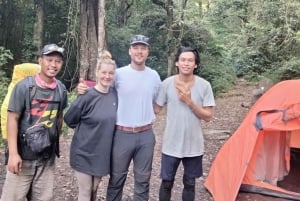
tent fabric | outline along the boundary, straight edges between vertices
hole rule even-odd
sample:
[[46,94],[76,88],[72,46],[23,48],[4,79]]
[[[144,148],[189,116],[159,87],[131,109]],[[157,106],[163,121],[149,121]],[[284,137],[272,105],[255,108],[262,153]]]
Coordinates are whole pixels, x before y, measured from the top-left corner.
[[15,65],[14,68],[12,76],[12,79],[8,87],[8,90],[6,95],[3,101],[1,108],[1,129],[2,137],[3,139],[7,139],[7,132],[6,128],[7,116],[7,110],[11,93],[13,89],[16,84],[27,76],[32,76],[36,74],[40,69],[40,67],[38,64],[28,63],[22,63],[24,64]]
[[293,131],[291,136],[290,147],[295,148],[299,148],[300,146],[300,130],[297,130]]
[[290,147],[300,147],[299,142],[294,142],[294,140],[299,140],[300,132],[300,93],[293,91],[300,88],[300,80],[289,80],[278,83],[271,88],[253,105],[236,131],[220,149],[211,167],[207,178],[204,184],[213,197],[215,201],[234,201],[236,198],[241,185],[253,186],[256,189],[261,189],[260,193],[268,192],[262,189],[266,189],[270,192],[279,192],[274,195],[291,195],[300,200],[300,194],[283,189],[276,186],[278,181],[282,180],[288,173],[290,169]]

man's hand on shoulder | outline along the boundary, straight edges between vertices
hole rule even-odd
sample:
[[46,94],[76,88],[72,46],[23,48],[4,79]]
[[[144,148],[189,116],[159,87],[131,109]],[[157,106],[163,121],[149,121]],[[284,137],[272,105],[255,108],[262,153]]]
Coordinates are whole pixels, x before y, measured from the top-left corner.
[[82,77],[81,79],[80,77],[79,82],[79,83],[77,87],[77,93],[80,94],[85,94],[89,87],[88,86]]

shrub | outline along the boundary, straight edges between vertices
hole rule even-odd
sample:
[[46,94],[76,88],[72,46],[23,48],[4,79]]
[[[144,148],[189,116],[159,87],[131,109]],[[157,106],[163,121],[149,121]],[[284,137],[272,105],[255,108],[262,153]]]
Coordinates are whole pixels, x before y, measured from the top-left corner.
[[[5,78],[5,75],[4,71],[0,71],[0,106],[1,106],[6,95],[8,87],[8,85],[10,81],[6,76]],[[2,134],[1,133],[0,142],[0,147],[2,147],[4,143],[4,142],[2,138]],[[1,123],[0,121],[0,125],[1,127]]]
[[[69,94],[68,92],[68,107],[63,111],[65,112],[67,111],[71,103],[76,99],[77,95],[78,94],[74,92],[70,92]],[[68,126],[64,123],[63,122],[62,131],[62,136],[67,136],[69,131],[69,130]]]
[[284,62],[281,67],[277,68],[279,69],[274,72],[278,75],[278,79],[279,81],[291,79],[300,79],[300,58],[293,58],[288,61]]

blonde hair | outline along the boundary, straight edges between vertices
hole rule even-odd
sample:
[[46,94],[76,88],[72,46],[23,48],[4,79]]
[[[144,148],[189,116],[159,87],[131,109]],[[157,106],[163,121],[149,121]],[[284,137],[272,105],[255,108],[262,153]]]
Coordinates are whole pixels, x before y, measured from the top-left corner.
[[97,65],[96,71],[98,71],[101,67],[102,64],[106,64],[113,65],[116,69],[116,64],[114,60],[113,61],[111,53],[107,50],[103,50],[102,55],[98,55],[101,57],[100,60]]
[[102,59],[112,59],[112,57],[111,53],[107,50],[103,50],[102,55]]

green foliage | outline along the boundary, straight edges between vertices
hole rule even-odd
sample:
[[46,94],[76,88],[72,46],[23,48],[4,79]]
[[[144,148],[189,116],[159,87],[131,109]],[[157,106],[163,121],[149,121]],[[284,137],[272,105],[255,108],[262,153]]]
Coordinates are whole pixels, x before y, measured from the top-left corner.
[[295,34],[295,39],[297,43],[300,43],[300,30],[296,32],[298,33]]
[[0,66],[2,66],[6,64],[7,62],[8,64],[8,60],[12,60],[13,58],[13,56],[10,50],[5,49],[4,47],[0,46]]
[[[1,108],[4,99],[7,93],[8,85],[10,81],[6,76],[4,72],[0,70],[0,106]],[[2,133],[0,136],[0,147],[2,147],[4,142],[2,138]],[[1,127],[1,122],[0,125]]]
[[10,81],[11,80],[6,77],[4,72],[2,71],[0,71],[0,105],[2,105],[2,103],[6,95],[8,87],[8,85]]
[[167,73],[167,50],[168,48],[165,41],[166,39],[166,30],[167,32],[165,25],[166,17],[164,13],[160,10],[159,10],[152,12],[145,15],[141,23],[140,31],[142,32],[143,31],[146,35],[150,37],[151,41],[151,49],[147,64],[152,67],[159,72],[160,75],[163,80],[166,77]]
[[234,83],[236,78],[234,69],[229,60],[223,59],[223,57],[219,56],[219,57],[208,54],[203,54],[202,58],[202,62],[200,70],[199,75],[210,82],[214,91],[215,95],[217,95],[223,92],[225,92],[232,87]]
[[130,36],[134,34],[132,29],[128,28],[124,28],[120,29],[112,26],[110,27],[109,28],[109,33],[107,39],[108,39],[107,44],[108,42],[108,49],[112,54],[114,60],[115,58],[118,67],[120,67],[128,64],[130,60],[129,57],[128,52]]
[[[274,79],[293,78],[297,74],[288,74],[294,71],[284,71],[290,76],[280,76],[279,71],[277,71],[278,67],[283,65],[292,58],[299,58],[300,46],[298,33],[300,29],[300,2],[296,1],[283,2],[278,0],[274,1],[270,0],[264,1],[236,0],[216,0],[213,5],[208,11],[205,16],[205,25],[211,29],[216,39],[225,45],[230,51],[231,57],[238,76],[243,76],[251,80],[255,80],[261,75],[272,74]],[[275,78],[276,75],[280,77]]]
[[[150,37],[150,53],[146,65],[151,67],[158,71],[162,79],[166,78],[167,70],[167,49],[165,41],[166,35],[165,21],[166,17],[166,11],[162,8],[154,4],[150,1],[139,0],[135,0],[133,4],[128,9],[126,15],[126,26],[121,26],[117,22],[118,15],[125,13],[120,13],[120,8],[112,1],[107,2],[106,7],[106,30],[107,44],[108,48],[111,52],[113,57],[116,60],[118,67],[126,65],[131,61],[128,54],[129,40],[132,35],[139,34],[143,34]],[[122,1],[128,3],[129,1]],[[122,11],[125,11],[123,7]]]
[[276,75],[277,75],[278,81],[293,79],[300,79],[300,59],[299,57],[297,58],[293,58],[287,61],[282,63],[282,66],[281,66],[276,70],[272,73]]
[[184,30],[186,30],[183,37],[181,45],[186,46],[190,46],[196,48],[200,53],[200,70],[199,75],[210,82],[212,86],[213,90],[216,95],[229,89],[233,84],[235,80],[236,76],[235,70],[233,66],[233,62],[231,57],[230,50],[222,43],[221,43],[214,38],[209,30],[199,22],[194,24],[185,26]]
[[[34,1],[29,1],[12,0],[8,1],[1,1],[0,8],[0,44],[3,44],[5,48],[10,50],[14,56],[14,60],[1,67],[6,71],[6,76],[10,76],[12,72],[12,66],[25,62],[36,62],[37,51],[35,46],[33,44],[33,29],[36,18],[35,15]],[[46,43],[59,43],[61,46],[66,36],[67,22],[68,5],[69,1],[55,0],[57,1],[45,1],[44,26],[44,35],[43,42]]]
[[[63,47],[65,48],[64,57],[64,65],[63,69],[59,72],[58,78],[63,81],[67,88],[72,91],[77,84],[79,78],[79,74],[80,64],[78,52],[79,52],[79,46],[80,24],[80,18],[79,14],[80,10],[80,1],[74,0],[70,0],[68,5],[61,4],[60,6],[65,8],[62,8],[63,12],[66,16],[65,18],[67,24],[65,32],[61,34],[62,40],[64,40]],[[68,7],[68,11],[66,11],[66,7]],[[60,3],[66,3],[65,1]]]
[[[73,101],[77,98],[77,93],[73,92],[69,92],[71,93],[68,93],[68,107],[63,111],[66,112],[69,108],[69,107]],[[63,122],[62,130],[62,134],[63,136],[67,136],[69,131],[69,127]]]
[[48,9],[45,9],[45,17],[44,26],[45,30],[44,37],[44,43],[54,43],[62,45],[63,44],[65,40],[67,35],[66,34],[67,30],[68,20],[67,16],[69,7],[69,1],[45,1],[45,7]]
[[[173,21],[174,36],[172,40],[178,45],[193,46],[200,51],[202,67],[200,75],[211,82],[215,92],[224,91],[233,84],[236,75],[245,77],[250,80],[256,80],[262,75],[269,75],[276,80],[297,78],[297,66],[300,55],[300,2],[296,0],[287,1],[273,0],[262,0],[258,1],[244,0],[215,0],[213,1],[188,1],[185,10],[180,9],[180,1],[173,1],[174,23]],[[168,52],[169,48],[166,44],[167,32],[166,25],[167,13],[162,5],[167,1],[155,1],[161,2],[160,6],[152,1],[135,0],[131,1],[106,1],[106,30],[107,46],[119,66],[127,65],[129,61],[128,50],[130,36],[136,34],[145,34],[151,38],[151,49],[147,65],[152,67],[158,71],[162,79],[166,78]],[[33,25],[35,20],[34,3],[29,1],[10,0],[12,1],[0,1],[0,44],[13,53],[14,57],[13,61],[4,54],[0,53],[0,69],[5,71],[6,76],[11,76],[12,65],[23,62],[32,62],[35,52],[32,42]],[[79,21],[79,1],[71,0],[66,1],[58,0],[54,1],[45,1],[45,12],[44,43],[58,43],[66,48],[66,66],[60,74],[60,78],[71,87],[78,81],[79,60],[78,51],[80,26]],[[180,34],[184,34],[181,44],[177,44]],[[179,31],[179,25],[183,25],[183,33]],[[199,3],[207,7],[200,7]]]

